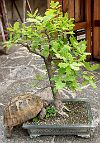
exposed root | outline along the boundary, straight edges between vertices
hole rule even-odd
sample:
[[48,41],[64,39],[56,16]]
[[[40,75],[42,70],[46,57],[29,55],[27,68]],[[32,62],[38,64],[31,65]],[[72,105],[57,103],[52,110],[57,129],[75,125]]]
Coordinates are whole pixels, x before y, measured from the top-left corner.
[[69,115],[66,113],[71,111],[64,105],[64,102],[63,104],[61,100],[56,100],[55,102],[55,106],[57,110],[57,112],[59,115],[68,117]]
[[71,110],[67,108],[67,107],[63,105],[63,109],[69,112],[71,111]]
[[65,112],[70,112],[70,111],[62,102],[62,108],[58,110],[57,109],[57,113],[61,115],[61,116],[68,117],[70,116]]
[[69,117],[69,116],[66,112],[62,111],[57,111],[58,114],[64,117]]

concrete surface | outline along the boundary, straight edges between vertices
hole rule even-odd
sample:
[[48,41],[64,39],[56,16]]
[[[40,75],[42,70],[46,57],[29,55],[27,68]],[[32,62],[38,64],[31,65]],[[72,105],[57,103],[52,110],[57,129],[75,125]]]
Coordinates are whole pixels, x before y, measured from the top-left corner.
[[[76,96],[76,98],[82,97],[80,98],[86,98],[90,101],[94,117],[93,125],[94,124],[96,128],[94,134],[91,138],[87,139],[82,138],[74,136],[43,136],[32,139],[30,139],[28,133],[20,127],[16,127],[13,132],[13,136],[11,139],[7,139],[4,135],[3,116],[3,111],[4,105],[8,102],[10,98],[19,94],[30,93],[35,93],[40,87],[44,87],[48,82],[48,79],[45,71],[45,67],[43,62],[41,58],[30,53],[23,47],[24,48],[18,47],[20,48],[16,47],[11,49],[10,48],[9,55],[4,55],[0,56],[0,143],[100,143],[100,68],[95,72],[94,73],[96,80],[97,87],[94,91],[89,85],[85,87],[83,87],[82,93],[78,93],[74,96]],[[52,95],[50,90],[49,88],[44,91],[40,93],[37,95],[41,96],[46,99],[51,99]],[[40,74],[44,78],[37,86],[36,81],[37,83],[36,77],[37,73],[38,75]],[[32,85],[36,84],[36,86],[35,87]],[[69,96],[66,97],[69,98]]]

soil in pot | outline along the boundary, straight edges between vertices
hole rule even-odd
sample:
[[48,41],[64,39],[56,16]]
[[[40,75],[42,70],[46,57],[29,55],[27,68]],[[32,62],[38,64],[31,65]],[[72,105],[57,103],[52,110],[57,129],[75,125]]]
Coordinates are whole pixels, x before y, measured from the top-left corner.
[[54,116],[49,118],[45,118],[42,120],[38,120],[38,119],[33,122],[29,122],[28,123],[28,124],[32,123],[30,124],[46,125],[77,125],[75,124],[79,125],[81,124],[83,125],[90,124],[89,115],[89,110],[87,104],[88,103],[83,101],[79,101],[73,102],[75,101],[71,102],[73,101],[67,101],[65,104],[66,107],[71,111],[67,112],[69,111],[65,111],[68,115],[68,117],[59,115],[57,114]]

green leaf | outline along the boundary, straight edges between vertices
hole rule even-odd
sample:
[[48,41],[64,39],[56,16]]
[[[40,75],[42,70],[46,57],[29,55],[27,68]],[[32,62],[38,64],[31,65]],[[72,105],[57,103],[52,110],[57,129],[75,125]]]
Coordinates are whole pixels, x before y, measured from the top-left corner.
[[42,22],[34,18],[27,18],[28,21],[32,23],[36,23],[37,25],[41,26],[42,23],[40,23]]
[[89,82],[92,87],[95,88],[97,87],[93,80],[90,80]]
[[[38,9],[36,9],[33,15],[33,17],[36,17],[38,13]],[[31,17],[31,16],[30,15],[30,17]]]
[[58,71],[58,75],[61,76],[66,73],[66,68],[60,68]]
[[56,4],[53,0],[52,2],[51,0],[50,7],[54,9],[57,8],[59,8],[60,7],[59,2],[56,2]]
[[66,85],[66,83],[64,83],[60,80],[58,80],[57,82],[56,80],[55,86],[57,90],[59,90],[63,89]]
[[46,22],[47,22],[53,18],[54,16],[55,15],[51,14],[47,16],[46,17],[45,15],[43,20]]
[[89,81],[85,80],[82,82],[82,86],[84,86],[88,84],[88,82]]
[[63,89],[66,85],[67,84],[62,82],[62,78],[60,77],[59,76],[59,75],[55,76],[50,80],[55,81],[55,86],[57,90]]
[[56,54],[55,54],[58,59],[62,59],[62,56],[58,53]]
[[87,75],[83,75],[83,78],[88,81],[89,81],[90,77]]
[[64,81],[69,81],[73,82],[75,80],[75,76],[70,74],[71,75],[67,75],[64,79]]
[[57,65],[61,68],[65,68],[70,65],[69,64],[69,63],[60,63]]
[[68,53],[71,48],[70,46],[65,45],[61,48],[60,52],[61,56],[65,57],[65,58],[70,54]]
[[56,112],[56,110],[54,106],[48,106],[46,109],[46,118],[50,118],[54,116],[55,116]]
[[83,77],[85,80],[84,79],[83,84],[87,82],[87,83],[91,83],[89,84],[94,88],[96,88],[96,85],[94,81],[94,76],[89,76],[88,74],[84,74],[86,75],[83,75]]
[[19,28],[19,22],[15,22],[14,25],[14,29],[16,32]]
[[49,49],[48,45],[45,45],[44,48],[41,53],[42,56],[47,57],[49,56]]
[[91,66],[91,70],[93,71],[98,69],[99,68],[99,64],[95,64]]
[[84,62],[86,58],[86,55],[82,55],[79,59],[79,61],[83,61]]
[[38,14],[38,9],[36,9],[34,13],[30,13],[28,10],[27,15],[27,16],[31,18],[35,18]]
[[74,71],[79,71],[80,70],[80,66],[82,66],[82,64],[80,63],[72,62],[74,63],[70,64],[71,69],[76,70]]
[[72,46],[75,48],[79,45],[78,42],[74,36],[71,36],[70,39]]
[[84,40],[82,41],[80,41],[78,47],[79,49],[80,47],[80,51],[82,55],[86,50],[86,41]]
[[36,122],[34,123],[39,122],[40,118],[39,120],[39,117],[34,117],[33,120],[33,122]]
[[8,27],[7,30],[11,32],[13,32],[13,27]]
[[69,75],[73,74],[73,70],[71,69],[70,64],[66,69],[66,74]]
[[88,62],[84,62],[84,66],[87,70],[92,71],[96,70],[97,68],[98,70],[99,65],[97,64],[92,65]]

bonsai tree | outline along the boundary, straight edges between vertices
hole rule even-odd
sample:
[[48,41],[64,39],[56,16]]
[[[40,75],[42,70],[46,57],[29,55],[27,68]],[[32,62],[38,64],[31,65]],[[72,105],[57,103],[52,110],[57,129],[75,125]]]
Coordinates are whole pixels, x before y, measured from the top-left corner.
[[[38,10],[36,10],[33,14],[28,12],[28,16],[27,21],[28,22],[20,24],[21,23],[17,22],[16,21],[14,25],[9,27],[8,29],[10,33],[9,39],[5,44],[5,46],[9,47],[13,44],[18,44],[22,46],[25,46],[28,50],[34,54],[39,55],[44,61],[48,75],[53,96],[56,109],[63,115],[64,113],[62,109],[64,108],[61,101],[59,91],[66,87],[66,89],[74,90],[78,90],[81,86],[90,83],[95,88],[94,79],[93,75],[88,72],[97,69],[97,65],[90,65],[90,63],[86,61],[87,55],[91,54],[86,52],[86,42],[85,40],[78,42],[75,37],[74,34],[74,19],[70,18],[69,18],[67,13],[63,16],[62,11],[61,13],[59,2],[54,3],[56,2],[51,1],[50,6],[50,8],[46,10],[44,16],[42,16],[38,14]],[[81,78],[83,82],[79,82],[79,78]]]

